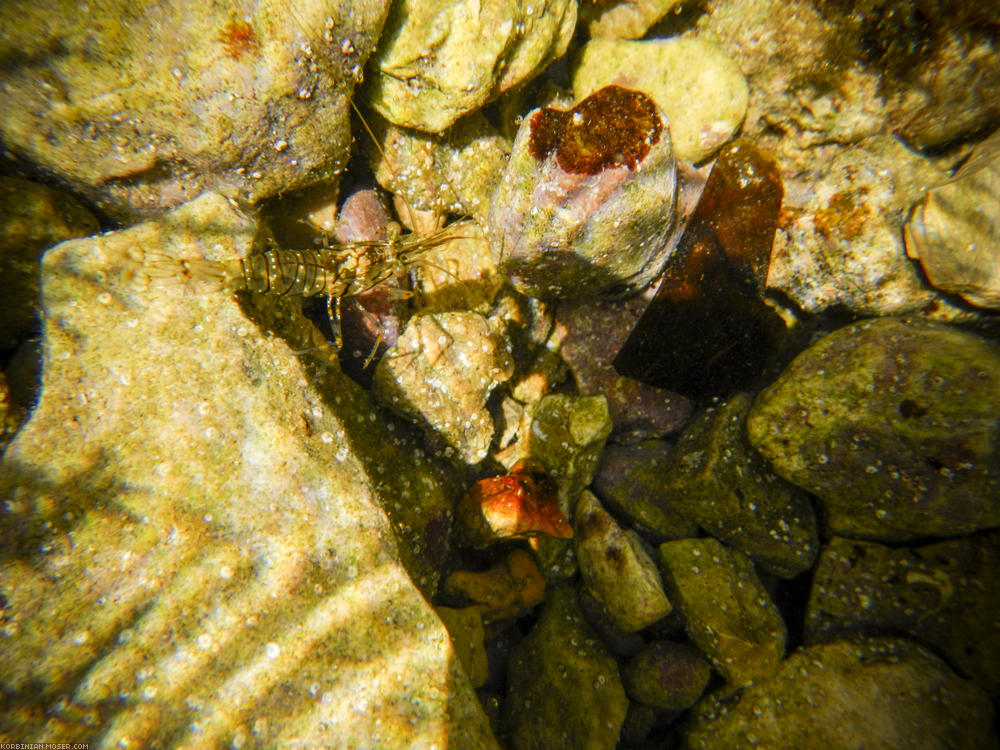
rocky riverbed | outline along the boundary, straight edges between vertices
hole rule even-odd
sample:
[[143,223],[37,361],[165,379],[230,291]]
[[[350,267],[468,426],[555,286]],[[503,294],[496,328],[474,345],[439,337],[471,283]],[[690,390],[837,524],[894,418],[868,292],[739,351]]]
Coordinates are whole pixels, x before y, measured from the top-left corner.
[[[7,292],[0,296],[0,738],[4,742],[91,742],[93,747],[782,748],[793,747],[998,748],[994,711],[1000,694],[1000,587],[994,574],[1000,552],[1000,26],[985,4],[807,0],[510,4],[446,0],[106,5],[84,14],[51,1],[0,5],[0,264]],[[617,357],[655,296],[642,350],[656,362]],[[729,197],[767,173],[767,198]]]

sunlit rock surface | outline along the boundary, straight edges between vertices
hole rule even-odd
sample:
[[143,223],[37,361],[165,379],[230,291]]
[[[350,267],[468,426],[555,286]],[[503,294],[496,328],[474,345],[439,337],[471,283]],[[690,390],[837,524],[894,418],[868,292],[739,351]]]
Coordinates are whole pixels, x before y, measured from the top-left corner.
[[[444,509],[434,473],[400,448],[362,392],[333,369],[312,371],[291,351],[315,345],[300,314],[272,300],[246,301],[250,316],[228,293],[198,293],[185,279],[151,279],[147,273],[179,256],[220,258],[248,251],[256,227],[221,198],[210,194],[157,222],[56,246],[44,258],[42,305],[46,321],[42,400],[5,455],[2,467],[3,545],[0,586],[5,602],[0,668],[6,696],[5,736],[24,740],[88,741],[99,747],[143,746],[236,747],[255,741],[270,746],[350,747],[429,745],[476,748],[496,746],[444,629],[403,568],[392,526],[378,502]],[[437,537],[425,536],[428,547],[446,544],[446,519]]]
[[759,394],[748,416],[747,431],[751,444],[765,456],[779,475],[816,495],[823,503],[830,530],[837,534],[880,541],[901,541],[926,535],[947,536],[964,534],[1000,524],[1000,353],[996,344],[959,328],[915,319],[883,318],[851,324],[826,336],[800,354],[774,384]]
[[727,750],[734,747],[785,748],[827,747],[832,748],[863,747],[889,750],[973,748],[977,750],[994,750],[998,745],[991,729],[993,712],[987,696],[972,683],[956,676],[942,660],[920,646],[902,639],[874,638],[837,642],[805,648],[788,657],[774,677],[744,689],[737,700],[727,700],[725,696],[708,696],[695,707],[687,741],[691,750]]
[[385,3],[366,0],[343,4],[326,0],[267,3],[244,15],[213,4],[106,2],[92,7],[88,13],[67,12],[60,1],[43,2],[10,2],[0,7],[0,57],[11,62],[0,95],[0,133],[8,148],[70,185],[112,215],[125,219],[158,213],[192,199],[207,189],[234,189],[250,201],[314,183],[337,173],[346,163],[351,140],[348,101],[389,9]]
[[547,64],[564,53],[572,37],[577,17],[577,0],[540,0],[530,3],[435,0],[407,0],[394,6],[374,61],[375,70],[368,98],[371,105],[394,124],[430,132],[440,132],[452,124],[458,117],[477,108],[543,69]]

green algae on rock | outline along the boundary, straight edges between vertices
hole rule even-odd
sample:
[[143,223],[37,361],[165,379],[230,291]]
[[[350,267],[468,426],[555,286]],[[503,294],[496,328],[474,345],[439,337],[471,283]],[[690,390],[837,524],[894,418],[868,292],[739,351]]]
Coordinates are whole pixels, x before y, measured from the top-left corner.
[[567,112],[549,108],[536,109],[524,118],[513,143],[511,158],[491,202],[488,227],[490,240],[500,255],[500,269],[520,292],[538,298],[592,298],[598,296],[623,296],[646,285],[658,273],[669,249],[664,245],[674,224],[676,201],[676,167],[665,116],[645,94],[610,85],[592,94]]
[[689,708],[697,702],[708,684],[711,673],[711,665],[699,650],[687,644],[670,641],[659,640],[651,642],[630,659],[622,671],[623,684],[629,697],[644,704],[664,710],[677,711]]
[[627,632],[638,631],[661,619],[672,611],[672,607],[666,596],[657,566],[647,551],[641,538],[635,531],[623,528],[603,509],[595,496],[585,490],[575,506],[575,543],[576,555],[584,584],[617,626]]
[[749,747],[773,750],[796,748],[878,748],[882,750],[952,750],[956,749],[997,750],[997,741],[992,729],[993,711],[987,696],[972,683],[956,676],[943,661],[924,648],[903,639],[875,638],[835,642],[801,649],[786,659],[772,678],[744,688],[737,700],[723,694],[708,696],[696,705],[687,734],[687,746],[694,750],[726,750]]
[[715,539],[702,538],[666,542],[659,548],[665,584],[670,600],[683,616],[688,635],[732,686],[738,687],[764,679],[777,670],[784,655],[787,632],[784,622],[760,581],[750,560],[739,551],[728,549]]
[[513,750],[613,750],[617,745],[628,702],[622,686],[617,663],[584,619],[573,588],[561,588],[552,593],[539,620],[528,635],[515,649],[508,666],[509,690],[503,707],[502,724]]
[[828,335],[800,354],[773,384],[759,394],[748,416],[747,431],[751,444],[771,462],[774,472],[821,498],[832,533],[877,541],[902,541],[927,535],[953,536],[999,525],[1000,517],[1000,348],[975,334],[943,324],[914,319],[882,318],[851,324]]
[[1000,696],[1000,632],[995,623],[1000,607],[1000,584],[995,573],[1000,565],[1000,531],[994,531],[913,547],[893,547],[834,536],[824,547],[815,571],[806,614],[806,643],[829,641],[838,634],[856,631],[889,632],[910,636],[945,657],[959,672],[972,679],[994,699]]
[[388,120],[401,126],[439,134],[463,115],[479,107],[538,72],[565,52],[576,26],[577,0],[539,0],[529,5],[506,0],[481,3],[477,0],[406,0],[393,5],[377,52],[373,57],[374,73],[368,93],[369,104]]
[[742,393],[703,412],[685,430],[676,444],[674,461],[661,467],[658,473],[671,510],[695,522],[710,535],[741,551],[766,570],[784,578],[791,578],[812,567],[818,552],[817,519],[809,499],[799,488],[776,475],[748,444],[745,436],[746,418],[753,399],[749,394]]
[[584,46],[573,75],[573,90],[576,97],[582,99],[605,86],[613,84],[640,91],[652,98],[667,117],[676,158],[698,163],[709,158],[739,130],[747,111],[749,96],[747,82],[737,64],[721,46],[703,38],[682,38],[636,41],[593,39]]
[[159,220],[97,237],[63,243],[44,254],[42,300],[46,323],[43,386],[38,406],[3,456],[0,587],[6,599],[0,680],[14,704],[4,728],[27,742],[50,739],[101,744],[236,746],[256,740],[274,746],[444,744],[497,747],[443,627],[401,564],[392,525],[378,504],[444,508],[444,492],[431,469],[399,446],[364,393],[335,369],[311,373],[292,350],[316,346],[301,315],[282,300],[250,300],[253,321],[230,294],[195,294],[181,282],[158,283],[143,273],[151,255],[223,258],[251,251],[257,227],[221,196],[209,194]]

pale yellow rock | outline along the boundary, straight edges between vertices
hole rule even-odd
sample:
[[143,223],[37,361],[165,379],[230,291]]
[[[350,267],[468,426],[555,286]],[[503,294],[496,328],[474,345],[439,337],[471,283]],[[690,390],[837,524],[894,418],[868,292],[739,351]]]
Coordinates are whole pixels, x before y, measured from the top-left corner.
[[747,81],[736,63],[720,45],[694,37],[640,41],[595,39],[585,44],[573,76],[573,91],[578,101],[599,89],[612,84],[641,91],[651,97],[668,116],[673,148],[678,159],[698,163],[708,158],[738,131],[746,114],[749,98]]

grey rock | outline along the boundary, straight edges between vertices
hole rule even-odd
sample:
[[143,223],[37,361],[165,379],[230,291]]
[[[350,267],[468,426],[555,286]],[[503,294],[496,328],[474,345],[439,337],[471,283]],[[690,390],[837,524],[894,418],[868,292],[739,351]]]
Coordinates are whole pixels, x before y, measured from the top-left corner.
[[774,383],[758,395],[746,423],[749,440],[771,463],[775,472],[822,499],[830,529],[836,534],[879,541],[901,541],[927,535],[952,536],[1000,525],[1000,422],[1000,348],[976,335],[951,326],[919,320],[884,318],[855,323],[829,334],[799,355]]
[[738,687],[765,679],[778,669],[785,650],[786,627],[747,557],[735,550],[728,549],[714,539],[704,538],[667,542],[660,546],[660,556],[664,571],[664,582],[670,600],[684,617],[688,635],[732,686]]
[[611,750],[616,747],[628,704],[621,682],[617,664],[582,616],[573,588],[563,588],[553,592],[539,620],[529,634],[515,649],[508,666],[509,686],[501,721],[513,750]]
[[858,630],[897,633],[910,636],[947,658],[950,663],[995,698],[1000,696],[1000,632],[996,626],[996,615],[1000,610],[1000,590],[995,573],[1000,563],[1000,532],[993,531],[916,547],[893,547],[835,537],[827,543],[817,564],[806,615],[806,643],[832,640],[836,634]]
[[927,750],[992,750],[999,745],[991,727],[993,712],[988,699],[974,684],[956,676],[945,663],[925,649],[902,639],[877,638],[852,642],[842,641],[801,649],[787,659],[773,678],[745,688],[736,701],[724,695],[706,697],[695,707],[686,745],[694,750],[726,750],[737,747],[753,747],[771,750],[798,748],[878,748],[882,750],[908,750],[918,747]]
[[[401,564],[393,523],[379,505],[436,508],[442,536],[431,539],[440,555],[448,525],[444,491],[433,471],[388,429],[365,393],[332,367],[320,367],[329,355],[292,353],[317,346],[315,331],[284,298],[236,299],[228,292],[197,292],[185,279],[156,276],[153,257],[221,262],[251,251],[257,226],[218,195],[208,195],[160,220],[102,236],[63,243],[44,254],[42,291],[46,353],[41,400],[3,457],[0,586],[6,600],[0,666],[3,693],[16,701],[5,716],[5,730],[27,741],[54,737],[103,746],[225,745],[396,746],[418,743],[497,747],[442,625]],[[433,575],[423,591],[433,595]]]
[[349,99],[389,9],[385,3],[365,0],[345,4],[316,0],[305,3],[271,2],[243,15],[217,5],[158,4],[144,7],[122,0],[102,4],[86,14],[66,12],[61,2],[5,2],[0,10],[0,58],[11,61],[0,96],[0,135],[12,151],[79,191],[110,214],[123,219],[154,215],[213,189],[232,191],[249,202],[332,178],[346,164],[350,144]]

